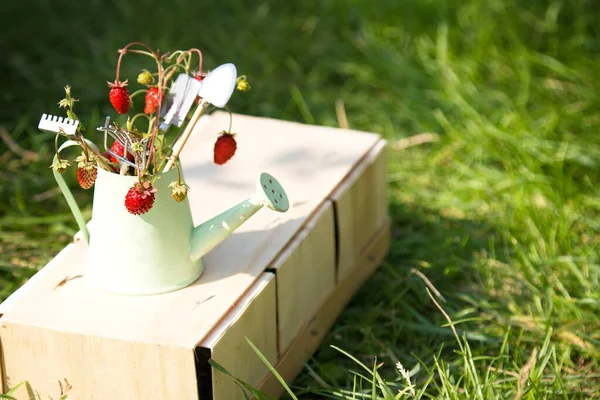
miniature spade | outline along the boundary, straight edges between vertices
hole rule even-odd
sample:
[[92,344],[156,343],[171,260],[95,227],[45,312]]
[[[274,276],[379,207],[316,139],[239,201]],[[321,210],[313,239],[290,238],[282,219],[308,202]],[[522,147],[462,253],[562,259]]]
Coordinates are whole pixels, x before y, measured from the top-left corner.
[[230,63],[226,63],[216,68],[212,71],[202,80],[198,95],[202,99],[201,102],[192,116],[188,125],[173,147],[173,153],[171,158],[165,167],[164,172],[171,169],[190,136],[195,125],[209,104],[221,108],[225,106],[229,100],[235,88],[237,74],[237,70],[234,64]]
[[233,63],[226,63],[216,68],[212,71],[202,80],[200,89],[198,95],[215,106],[221,108],[225,106],[229,100],[234,90],[237,76],[237,70]]

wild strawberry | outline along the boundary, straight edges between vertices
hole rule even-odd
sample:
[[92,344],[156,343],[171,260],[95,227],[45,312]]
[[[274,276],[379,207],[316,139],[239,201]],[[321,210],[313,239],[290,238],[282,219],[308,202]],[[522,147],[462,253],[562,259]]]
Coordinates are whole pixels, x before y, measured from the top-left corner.
[[233,157],[237,148],[237,145],[233,134],[223,131],[221,136],[219,136],[215,144],[214,149],[214,160],[215,164],[219,165],[223,165]]
[[141,215],[147,213],[153,206],[155,199],[156,188],[154,188],[150,182],[136,182],[129,190],[125,198],[125,206],[130,214]]
[[[119,141],[115,141],[112,145],[110,151],[122,157],[124,156],[124,151],[125,151],[124,147]],[[118,160],[119,161],[116,157],[111,154],[109,158],[113,162],[118,164]],[[133,155],[129,152],[127,152],[127,160],[132,161],[133,159]]]
[[94,184],[96,180],[97,176],[97,168],[95,166],[87,168],[77,168],[77,176],[79,184],[83,189],[87,189],[91,188]]
[[150,85],[154,82],[154,78],[150,72],[146,70],[144,70],[138,75],[137,80],[137,82],[143,85]]
[[87,189],[91,188],[94,184],[96,180],[97,176],[97,168],[94,156],[86,156],[84,152],[83,154],[74,160],[78,162],[77,173],[77,177],[79,184],[83,189]]
[[156,86],[152,86],[154,87],[149,88],[146,94],[145,98],[145,102],[144,113],[147,114],[152,114],[156,112],[159,104],[162,100],[163,95]]
[[127,82],[121,82],[115,81],[115,83],[109,83],[109,87],[111,87],[109,94],[109,98],[112,105],[119,114],[127,114],[129,110],[131,103],[128,91],[126,87]]
[[171,195],[175,201],[180,202],[182,202],[187,197],[187,193],[189,188],[185,183],[179,183],[178,181],[174,181],[168,185],[171,190]]

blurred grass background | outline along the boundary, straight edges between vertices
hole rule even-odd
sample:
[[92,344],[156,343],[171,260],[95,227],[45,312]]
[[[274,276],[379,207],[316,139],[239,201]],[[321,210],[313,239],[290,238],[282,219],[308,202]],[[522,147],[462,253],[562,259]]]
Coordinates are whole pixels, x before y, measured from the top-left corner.
[[[232,0],[223,4],[184,0],[131,2],[90,0],[86,2],[40,1],[2,2],[0,9],[5,18],[0,37],[0,125],[21,148],[35,153],[17,153],[0,142],[0,297],[6,297],[69,242],[77,227],[48,170],[53,150],[52,138],[35,129],[41,112],[56,112],[65,85],[69,83],[78,102],[78,113],[87,126],[98,126],[99,117],[111,113],[105,81],[113,79],[118,47],[136,39],[161,49],[201,47],[207,68],[231,60],[249,79],[253,90],[232,100],[234,112],[338,127],[335,102],[343,102],[350,127],[383,134],[394,147],[402,138],[425,132],[439,135],[439,142],[390,151],[389,174],[393,243],[384,265],[355,298],[293,387],[299,398],[591,398],[600,394],[600,268],[599,259],[600,201],[598,196],[600,100],[600,9],[596,1],[436,0],[330,0],[297,2]],[[442,295],[436,298],[455,325],[457,337],[430,298],[422,273]],[[371,367],[377,362],[381,382],[368,373],[330,345],[338,346]],[[90,212],[90,194],[79,192],[79,200]],[[127,63],[124,76],[136,76],[138,67]],[[394,366],[400,360],[411,382]]]

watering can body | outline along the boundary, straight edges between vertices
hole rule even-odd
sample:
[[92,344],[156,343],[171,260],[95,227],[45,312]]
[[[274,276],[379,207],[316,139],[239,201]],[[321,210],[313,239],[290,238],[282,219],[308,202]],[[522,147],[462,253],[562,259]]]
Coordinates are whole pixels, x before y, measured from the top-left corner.
[[173,169],[161,175],[156,181],[154,185],[157,190],[153,207],[148,213],[139,216],[130,214],[124,206],[124,200],[128,191],[139,178],[132,176],[123,176],[99,169],[94,191],[92,218],[89,228],[89,242],[85,275],[95,285],[112,292],[136,295],[153,294],[167,292],[187,286],[198,278],[204,272],[201,257],[191,257],[191,236],[194,229],[188,197],[179,203],[171,199],[169,184],[177,179],[177,170]]
[[272,175],[264,173],[260,174],[254,195],[198,226],[194,226],[188,198],[178,203],[171,197],[169,184],[177,180],[178,176],[176,168],[160,174],[154,184],[156,190],[154,206],[144,215],[133,215],[128,212],[124,203],[127,192],[138,181],[138,177],[119,175],[99,168],[94,190],[92,220],[87,224],[61,174],[54,171],[54,175],[88,244],[88,249],[84,275],[95,285],[109,292],[130,295],[146,295],[170,292],[187,286],[200,277],[204,269],[201,257],[221,242],[249,218],[264,206],[279,212],[287,211],[289,204],[285,191]]

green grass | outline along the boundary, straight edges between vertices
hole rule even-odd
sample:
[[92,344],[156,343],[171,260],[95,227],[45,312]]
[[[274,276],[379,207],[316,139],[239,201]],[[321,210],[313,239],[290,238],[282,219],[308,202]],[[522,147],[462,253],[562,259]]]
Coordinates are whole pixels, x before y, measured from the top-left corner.
[[[42,202],[39,195],[55,188],[50,171],[52,140],[34,129],[40,113],[53,110],[65,84],[71,84],[84,122],[93,126],[109,108],[103,82],[111,78],[117,49],[129,40],[142,40],[164,49],[197,46],[205,52],[207,66],[230,59],[249,77],[253,90],[233,101],[234,112],[337,126],[335,102],[343,100],[350,127],[380,133],[392,142],[424,131],[439,134],[440,142],[390,152],[389,179],[393,240],[390,254],[379,271],[356,296],[291,389],[298,398],[517,398],[588,398],[600,393],[600,203],[597,186],[600,176],[600,9],[594,1],[458,1],[409,0],[289,2],[229,2],[225,5],[177,0],[134,8],[126,2],[40,2],[34,9],[12,2],[1,5],[11,21],[4,25],[0,122],[21,147],[38,152],[39,160],[26,160],[0,146],[0,267],[1,297],[5,297],[68,242],[77,228],[59,194],[51,191]],[[429,296],[424,275],[442,296]],[[409,371],[405,378],[394,365],[399,361]],[[89,213],[89,194],[79,194]],[[72,23],[62,23],[61,15],[73,15]]]

